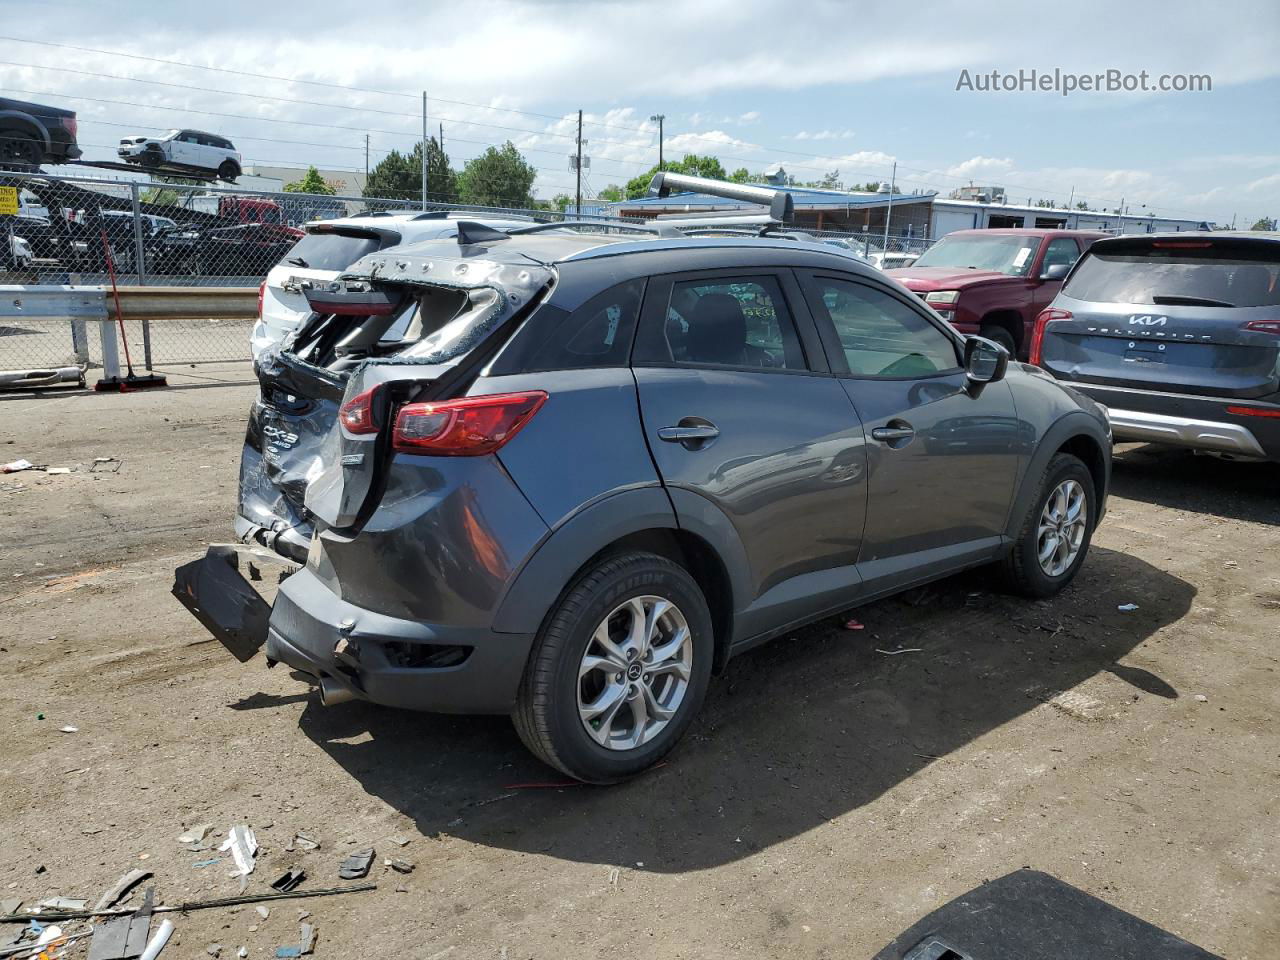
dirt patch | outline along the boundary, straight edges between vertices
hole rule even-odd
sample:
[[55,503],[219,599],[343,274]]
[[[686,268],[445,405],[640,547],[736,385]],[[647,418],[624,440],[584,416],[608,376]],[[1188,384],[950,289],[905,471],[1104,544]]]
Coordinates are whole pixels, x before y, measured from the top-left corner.
[[[0,770],[0,880],[10,897],[97,896],[129,868],[145,866],[166,901],[236,893],[228,861],[197,867],[217,852],[187,850],[175,838],[194,823],[251,824],[263,849],[248,889],[261,890],[287,868],[303,866],[311,886],[336,884],[339,860],[360,847],[376,847],[375,893],[273,906],[266,920],[249,908],[179,916],[175,956],[201,956],[211,942],[261,958],[297,940],[299,912],[318,925],[317,957],[358,956],[375,930],[380,953],[419,957],[864,957],[947,898],[1026,864],[1046,871],[1228,957],[1269,958],[1280,933],[1280,745],[1277,638],[1280,634],[1280,471],[1134,447],[1119,454],[1111,510],[1078,583],[1053,602],[1031,603],[997,594],[980,571],[860,610],[864,631],[845,631],[837,619],[780,639],[730,664],[688,739],[659,770],[619,788],[571,787],[524,752],[506,719],[419,716],[355,703],[327,709],[283,669],[235,663],[168,594],[173,567],[229,536],[243,423],[251,387],[51,400],[38,409],[6,401],[12,455],[54,464],[121,456],[120,473],[35,478],[18,493],[0,493],[0,610],[5,618],[0,721],[9,738]],[[287,849],[297,831],[319,840],[319,850]],[[389,855],[417,864],[408,876],[382,866]]]

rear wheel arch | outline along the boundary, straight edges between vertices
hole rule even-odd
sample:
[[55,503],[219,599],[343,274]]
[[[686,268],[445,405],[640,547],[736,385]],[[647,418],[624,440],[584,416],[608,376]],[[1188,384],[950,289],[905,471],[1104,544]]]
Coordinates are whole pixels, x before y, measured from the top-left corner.
[[1100,499],[1105,496],[1108,479],[1106,465],[1106,454],[1097,439],[1087,433],[1077,433],[1059,444],[1055,453],[1068,453],[1074,455],[1086,465],[1092,478],[1096,494]]

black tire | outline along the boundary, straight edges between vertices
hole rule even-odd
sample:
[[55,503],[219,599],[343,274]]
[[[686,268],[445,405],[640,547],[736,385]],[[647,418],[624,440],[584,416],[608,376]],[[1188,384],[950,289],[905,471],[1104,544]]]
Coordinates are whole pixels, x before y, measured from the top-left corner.
[[[1083,462],[1072,454],[1058,453],[1051,459],[1042,476],[1036,496],[1020,530],[1019,535],[1012,549],[1002,562],[1002,573],[1009,588],[1018,593],[1035,598],[1048,598],[1058,593],[1073,580],[1086,558],[1097,517],[1096,495],[1092,476]],[[1040,538],[1040,522],[1050,496],[1066,481],[1076,481],[1083,489],[1086,513],[1082,540],[1071,564],[1055,576],[1043,569],[1039,558]]]
[[0,164],[9,168],[23,170],[38,169],[43,158],[43,148],[40,142],[22,130],[14,129],[0,130]]
[[[521,740],[539,759],[570,776],[586,782],[602,784],[618,782],[644,771],[666,755],[685,733],[700,708],[710,680],[714,643],[710,614],[702,591],[683,566],[651,553],[630,553],[608,558],[586,572],[565,593],[547,619],[534,644],[517,697],[513,720]],[[580,665],[592,642],[593,631],[627,600],[645,596],[656,596],[673,603],[686,620],[693,645],[688,685],[673,717],[645,743],[630,749],[609,749],[592,739],[579,713]]]
[[141,165],[151,168],[160,166],[164,163],[165,159],[164,153],[157,147],[152,146],[143,151],[140,158]]
[[993,324],[989,324],[980,327],[980,336],[999,344],[1005,348],[1011,358],[1016,358],[1016,343],[1013,334],[1005,327]]
[[233,181],[237,179],[240,174],[240,169],[232,160],[226,160],[221,163],[217,171],[217,177],[224,181]]

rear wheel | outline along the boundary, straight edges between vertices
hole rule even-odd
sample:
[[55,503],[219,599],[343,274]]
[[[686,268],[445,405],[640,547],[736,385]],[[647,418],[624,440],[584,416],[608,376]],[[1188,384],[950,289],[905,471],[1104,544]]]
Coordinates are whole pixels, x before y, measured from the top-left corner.
[[713,643],[710,615],[702,592],[685,569],[665,558],[649,553],[630,553],[602,561],[579,579],[557,605],[539,636],[522,680],[513,719],[522,741],[541,760],[580,780],[597,783],[617,782],[645,770],[671,750],[687,729],[701,705],[710,679]]
[[1052,597],[1072,581],[1086,557],[1097,512],[1093,480],[1085,464],[1073,455],[1060,453],[1054,456],[1045,470],[1037,496],[1012,550],[1004,562],[1004,575],[1010,586],[1019,593],[1038,598]]
[[42,145],[35,139],[21,130],[13,129],[0,130],[0,160],[5,166],[21,169],[38,168],[43,157]]
[[218,168],[217,175],[219,179],[226,181],[234,181],[239,175],[240,171],[237,165],[233,161],[227,160],[222,162]]
[[993,324],[982,325],[980,332],[981,336],[1001,345],[1008,353],[1011,358],[1016,358],[1016,345],[1014,335],[1005,327]]

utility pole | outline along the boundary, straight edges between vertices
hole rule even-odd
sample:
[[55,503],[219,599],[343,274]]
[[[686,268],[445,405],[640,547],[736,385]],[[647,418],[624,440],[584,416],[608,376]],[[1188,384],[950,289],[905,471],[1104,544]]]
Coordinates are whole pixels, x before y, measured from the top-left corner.
[[661,114],[655,114],[650,117],[650,122],[657,122],[659,126],[658,148],[659,152],[659,169],[662,169],[664,164],[663,155],[664,123],[665,115]]
[[443,125],[441,121],[439,124],[439,141],[438,141],[441,152],[443,153],[444,147]]
[[886,209],[883,251],[884,253],[888,252],[889,231],[892,207],[893,194],[895,189],[896,179],[896,159],[893,165],[891,176],[887,210]]
[[581,218],[582,195],[581,191],[582,157],[582,149],[583,141],[582,137],[583,111],[579,110],[578,115],[576,160],[575,164],[576,174],[576,202],[575,213],[577,217]]
[[368,132],[365,135],[365,179],[367,184],[369,173],[370,138]]
[[422,200],[421,205],[423,210],[427,210],[428,193],[427,133],[428,129],[428,107],[427,94],[424,89],[422,96],[422,164],[421,184]]

